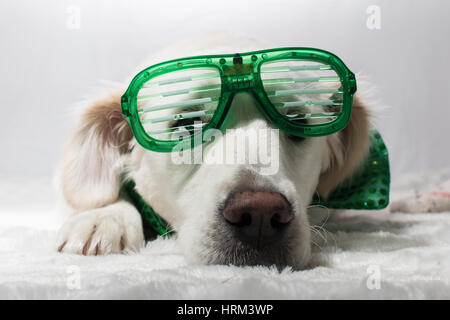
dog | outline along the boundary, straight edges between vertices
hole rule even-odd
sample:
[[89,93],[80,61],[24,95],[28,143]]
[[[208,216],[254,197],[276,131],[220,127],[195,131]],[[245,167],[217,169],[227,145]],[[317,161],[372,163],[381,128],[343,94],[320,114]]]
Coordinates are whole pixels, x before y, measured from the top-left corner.
[[[123,180],[133,179],[140,194],[175,231],[178,242],[189,263],[200,264],[262,265],[282,268],[287,266],[300,270],[308,267],[312,254],[312,235],[313,217],[308,216],[308,208],[315,193],[326,198],[333,189],[354,172],[365,158],[368,149],[371,108],[358,93],[354,97],[351,119],[345,129],[328,136],[299,139],[279,131],[279,168],[275,174],[261,175],[253,164],[202,165],[174,164],[169,153],[152,152],[141,147],[134,138],[127,121],[122,117],[120,97],[125,92],[123,87],[87,103],[67,140],[61,166],[59,181],[63,196],[72,213],[59,231],[58,250],[62,252],[92,255],[133,252],[138,252],[144,245],[143,229],[140,214],[121,192]],[[144,66],[178,57],[252,51],[271,47],[267,43],[244,36],[215,32],[193,40],[174,45],[153,56]],[[243,93],[235,96],[230,110],[235,114],[234,128],[246,130],[274,128],[257,109],[257,101],[251,96]],[[274,211],[278,212],[278,223],[283,225],[282,232],[264,221],[259,227],[251,225],[252,231],[245,237],[237,237],[236,224],[227,223],[239,212],[251,206],[253,220],[261,221],[271,216]],[[204,147],[203,153],[213,152],[218,142],[214,141]],[[261,225],[270,230],[261,234]]]

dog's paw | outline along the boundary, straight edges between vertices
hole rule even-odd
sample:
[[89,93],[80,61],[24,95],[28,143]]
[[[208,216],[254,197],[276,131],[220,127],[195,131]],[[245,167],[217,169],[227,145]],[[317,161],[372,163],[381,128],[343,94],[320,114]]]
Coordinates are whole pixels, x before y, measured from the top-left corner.
[[125,203],[118,203],[102,208],[87,211],[75,214],[69,218],[59,231],[58,251],[62,252],[89,255],[94,255],[127,252],[137,252],[144,244],[143,232],[141,219],[138,212],[131,205]]

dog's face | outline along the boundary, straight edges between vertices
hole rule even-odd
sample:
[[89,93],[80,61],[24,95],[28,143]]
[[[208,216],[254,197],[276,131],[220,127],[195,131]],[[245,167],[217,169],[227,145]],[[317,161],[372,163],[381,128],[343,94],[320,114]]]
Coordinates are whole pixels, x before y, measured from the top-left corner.
[[[126,175],[134,180],[139,194],[176,230],[179,243],[188,259],[194,263],[247,265],[275,265],[280,268],[290,266],[299,269],[306,267],[311,257],[311,228],[307,213],[307,209],[315,192],[324,198],[357,168],[363,159],[368,147],[368,108],[355,96],[352,114],[348,127],[339,132],[325,137],[307,138],[292,137],[279,130],[264,117],[256,100],[250,94],[240,93],[235,96],[224,123],[225,130],[209,142],[202,145],[200,153],[204,160],[222,155],[222,159],[235,159],[236,149],[226,147],[232,130],[240,129],[239,134],[246,136],[244,161],[217,161],[188,164],[173,160],[178,153],[159,153],[144,149],[134,140],[128,124],[121,116],[120,96],[123,91],[119,92],[90,104],[84,113],[69,142],[64,161],[62,187],[67,202],[74,208],[81,211],[105,206],[117,202],[120,196],[121,179]],[[251,149],[259,154],[261,149],[267,150],[270,145],[270,163],[262,161],[245,161],[251,158],[246,149]],[[199,147],[182,152],[194,152]]]
[[[261,170],[262,163],[223,163],[179,164],[174,162],[172,154],[160,154],[136,147],[130,172],[139,187],[139,191],[143,196],[152,195],[147,201],[155,204],[154,208],[176,228],[180,243],[189,259],[196,263],[213,263],[247,265],[276,265],[280,267],[288,265],[301,268],[308,262],[310,255],[310,227],[307,217],[307,207],[316,189],[326,153],[326,141],[325,137],[313,138],[299,138],[290,136],[282,132],[279,132],[273,146],[277,149],[271,160],[278,163],[268,173]],[[236,95],[230,109],[233,119],[228,121],[227,130],[219,138],[203,146],[203,158],[224,152],[224,158],[237,151],[228,147],[222,140],[227,140],[231,129],[240,129],[240,134],[255,138],[247,144],[262,147],[253,149],[259,151],[269,144],[270,135],[257,134],[276,129],[261,115],[256,99],[245,93]]]

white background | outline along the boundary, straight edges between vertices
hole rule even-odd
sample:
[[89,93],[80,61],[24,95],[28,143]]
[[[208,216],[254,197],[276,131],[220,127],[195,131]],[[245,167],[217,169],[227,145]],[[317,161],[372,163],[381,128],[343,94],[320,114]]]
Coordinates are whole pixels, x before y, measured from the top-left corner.
[[[404,173],[417,173],[436,170],[450,165],[449,123],[450,113],[450,1],[421,1],[408,0],[384,1],[283,0],[270,1],[135,1],[51,1],[47,0],[23,1],[2,0],[0,4],[0,104],[2,120],[0,124],[0,176],[48,176],[53,173],[60,155],[64,138],[73,120],[70,114],[71,107],[86,95],[95,92],[100,80],[124,81],[147,56],[169,44],[208,30],[220,28],[239,32],[266,39],[276,46],[307,46],[325,49],[337,54],[353,72],[364,72],[378,89],[376,98],[389,108],[377,122],[389,148],[394,177]],[[369,30],[366,25],[368,15],[365,10],[371,5],[378,5],[381,10],[381,30]],[[80,28],[73,30],[67,27],[71,5],[80,8]]]

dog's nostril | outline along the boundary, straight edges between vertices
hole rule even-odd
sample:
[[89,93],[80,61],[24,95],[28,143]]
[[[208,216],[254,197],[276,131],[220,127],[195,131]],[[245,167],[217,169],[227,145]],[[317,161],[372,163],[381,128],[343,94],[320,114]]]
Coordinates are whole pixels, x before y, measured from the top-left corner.
[[246,212],[243,215],[242,213],[241,219],[239,225],[240,226],[246,226],[251,225],[252,220],[251,215],[250,213]]
[[243,212],[242,214],[238,216],[238,220],[234,222],[230,219],[231,220],[227,219],[227,216],[225,216],[225,220],[232,225],[236,227],[243,227],[251,225],[252,219],[251,214],[248,212]]
[[261,191],[248,191],[236,194],[227,201],[222,211],[223,216],[226,222],[233,226],[234,234],[243,241],[259,247],[275,241],[282,237],[283,231],[294,217],[289,202],[280,193]]
[[291,220],[291,218],[287,218],[283,217],[284,216],[279,213],[275,213],[277,214],[274,214],[270,221],[271,226],[276,229],[281,229],[287,226]]

